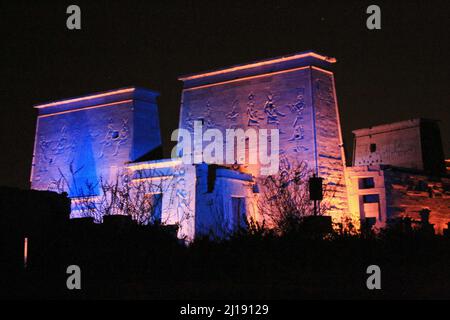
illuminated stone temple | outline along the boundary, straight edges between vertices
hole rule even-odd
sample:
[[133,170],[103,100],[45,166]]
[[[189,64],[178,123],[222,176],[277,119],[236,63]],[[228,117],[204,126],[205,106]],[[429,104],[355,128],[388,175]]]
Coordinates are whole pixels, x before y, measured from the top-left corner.
[[354,130],[353,166],[346,169],[347,171],[350,209],[354,214],[378,227],[385,227],[387,223],[403,218],[411,219],[413,223],[419,226],[428,221],[422,221],[421,213],[430,211],[428,223],[432,225],[437,233],[442,234],[450,219],[450,177],[446,172],[443,148],[437,121],[426,119],[412,119],[403,121],[366,128]]
[[[102,200],[103,181],[119,181],[129,183],[152,182],[145,195],[152,203],[159,202],[153,208],[158,223],[179,225],[178,237],[190,240],[199,234],[220,233],[239,227],[245,218],[261,219],[258,213],[259,180],[264,177],[264,163],[245,163],[193,164],[183,163],[184,150],[179,149],[175,157],[163,160],[156,92],[147,89],[131,87],[37,105],[38,115],[31,178],[32,189],[66,191],[72,199],[72,218],[85,217],[87,212],[79,204],[90,198],[94,203]],[[413,162],[367,162],[374,154],[366,156],[363,151],[373,145],[356,132],[356,157],[351,168],[346,169],[334,78],[330,68],[336,60],[313,52],[307,52],[180,77],[184,85],[181,99],[179,128],[193,133],[196,123],[201,123],[203,130],[214,129],[226,134],[227,129],[279,129],[279,171],[288,170],[300,164],[305,165],[311,173],[324,178],[325,190],[333,190],[327,196],[328,208],[327,213],[336,223],[351,218],[356,226],[367,218],[376,217],[378,226],[384,226],[393,211],[386,202],[392,188],[385,187],[376,189],[378,196],[370,205],[365,202],[367,191],[360,191],[360,181],[388,172],[380,167],[374,171],[371,167],[386,164],[408,166]],[[442,222],[449,216],[448,176],[439,171],[440,183]],[[258,151],[247,148],[246,155]],[[414,168],[425,172],[426,167]],[[208,143],[202,142],[202,151]],[[395,214],[407,212],[396,210]]]

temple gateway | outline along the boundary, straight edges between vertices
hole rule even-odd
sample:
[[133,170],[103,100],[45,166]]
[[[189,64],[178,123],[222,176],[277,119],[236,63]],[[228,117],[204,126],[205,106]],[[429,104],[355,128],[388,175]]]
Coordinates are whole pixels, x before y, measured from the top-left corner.
[[[204,130],[215,129],[224,134],[231,129],[278,130],[279,176],[301,167],[304,180],[313,174],[323,178],[326,208],[323,214],[331,216],[334,222],[351,221],[358,229],[362,222],[379,229],[397,219],[406,217],[417,223],[428,223],[440,234],[450,219],[450,177],[446,171],[438,123],[432,120],[416,119],[355,130],[352,166],[346,166],[334,77],[331,67],[337,60],[314,52],[305,52],[179,77],[183,85],[178,128],[193,132],[195,123],[200,122]],[[130,214],[142,223],[177,224],[179,238],[190,240],[199,235],[214,233],[219,235],[239,227],[246,220],[260,221],[264,219],[258,203],[264,191],[261,181],[268,178],[261,173],[261,163],[250,163],[246,159],[257,150],[246,145],[245,160],[226,164],[202,163],[190,164],[182,161],[184,149],[177,150],[177,157],[161,160],[161,139],[157,101],[158,93],[149,89],[129,87],[36,105],[38,113],[31,177],[31,189],[67,192],[72,201],[71,218],[91,216],[101,223],[101,214]],[[116,200],[116,196],[133,194],[137,200]],[[208,143],[200,139],[201,146],[196,150],[204,150]],[[144,214],[151,207],[151,215]],[[108,194],[112,190],[118,194]]]

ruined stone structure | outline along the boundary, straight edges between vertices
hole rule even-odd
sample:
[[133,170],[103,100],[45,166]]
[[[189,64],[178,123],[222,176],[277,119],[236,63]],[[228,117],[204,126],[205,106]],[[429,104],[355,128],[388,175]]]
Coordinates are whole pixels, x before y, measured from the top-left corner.
[[[336,223],[350,217],[358,227],[359,220],[374,217],[378,226],[382,226],[397,213],[409,214],[425,204],[432,209],[431,221],[441,230],[442,223],[448,216],[448,180],[442,179],[428,184],[434,196],[423,201],[411,193],[423,191],[404,188],[405,184],[420,184],[418,176],[385,165],[419,170],[428,178],[427,172],[440,175],[445,169],[437,137],[439,133],[434,122],[417,120],[355,131],[355,145],[354,166],[346,169],[333,73],[328,69],[336,60],[311,52],[297,54],[180,77],[184,84],[181,103],[179,128],[194,131],[194,123],[201,122],[203,130],[215,129],[226,135],[226,129],[241,129],[245,131],[251,128],[279,130],[279,172],[293,168],[299,164],[306,164],[310,173],[324,178],[325,190],[332,191],[324,196],[329,203],[328,213]],[[257,204],[260,179],[264,178],[262,163],[251,164],[245,159],[244,163],[188,164],[181,162],[186,150],[178,149],[176,158],[160,159],[161,142],[156,101],[157,93],[146,89],[131,87],[38,105],[38,114],[31,178],[32,189],[66,191],[72,199],[72,218],[83,217],[104,200],[102,181],[120,181],[121,185],[138,186],[145,183],[144,202],[152,203],[156,222],[179,225],[178,236],[189,241],[198,235],[213,233],[219,236],[242,225],[244,220],[250,217],[260,221]],[[243,141],[247,149],[247,156],[258,151],[247,147],[247,141]],[[83,208],[87,198],[91,203]]]
[[412,119],[353,131],[355,136],[354,147],[353,167],[347,168],[350,210],[362,220],[371,220],[376,227],[384,227],[387,223],[395,221],[399,218],[410,218],[415,221],[419,221],[420,211],[424,209],[431,211],[430,223],[434,225],[436,232],[441,233],[450,219],[450,178],[445,171],[443,152],[439,130],[437,122],[423,119]]
[[421,119],[414,119],[367,128],[353,131],[355,136],[354,145],[353,166],[368,165],[387,164],[399,167],[421,170],[429,173],[438,174],[445,173],[444,159],[444,155],[441,138],[438,125],[436,121]]

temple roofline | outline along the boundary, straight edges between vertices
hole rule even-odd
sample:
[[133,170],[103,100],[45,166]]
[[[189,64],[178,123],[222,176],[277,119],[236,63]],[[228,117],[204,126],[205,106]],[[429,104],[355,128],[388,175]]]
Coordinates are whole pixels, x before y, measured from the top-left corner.
[[128,100],[147,100],[151,102],[156,102],[156,97],[159,96],[159,92],[144,88],[132,86],[133,87],[127,87],[111,90],[93,93],[85,95],[58,100],[34,105],[33,107],[39,111],[39,114],[49,114],[58,111],[62,108],[69,110],[77,108],[83,108],[89,106],[96,106],[96,105],[112,103]]
[[351,132],[357,137],[370,135],[382,133],[402,129],[419,126],[422,122],[438,122],[439,120],[420,118],[414,118],[416,119],[411,119],[390,123],[377,125],[366,128],[356,129]]
[[208,71],[180,76],[177,80],[184,81],[184,88],[190,88],[208,84],[242,78],[250,76],[265,74],[286,70],[295,69],[301,67],[315,66],[328,68],[332,64],[336,62],[336,59],[322,55],[312,51],[308,51],[299,53],[261,60]]
[[178,80],[184,81],[202,78],[216,75],[226,73],[267,65],[294,60],[302,59],[308,57],[310,57],[330,63],[335,63],[337,59],[319,54],[312,51],[305,51],[307,52],[296,53],[294,54],[256,61],[244,64],[240,64],[224,68],[216,69],[203,72],[184,75],[178,77]]

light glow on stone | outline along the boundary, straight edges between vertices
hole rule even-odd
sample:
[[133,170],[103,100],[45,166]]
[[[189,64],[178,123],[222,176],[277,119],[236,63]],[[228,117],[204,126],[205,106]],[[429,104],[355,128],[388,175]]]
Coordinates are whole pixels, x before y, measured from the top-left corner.
[[63,104],[67,104],[77,102],[93,99],[120,94],[125,93],[134,92],[135,88],[128,88],[126,89],[122,89],[114,91],[98,94],[85,96],[78,98],[69,99],[60,101],[53,102],[45,104],[33,106],[37,109],[47,108],[45,107],[59,106]]

